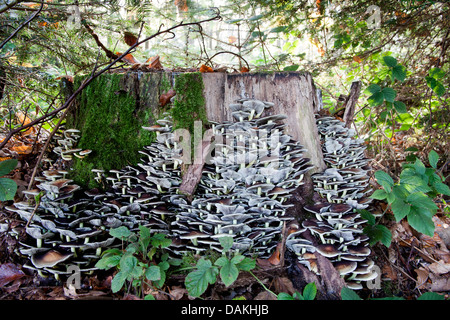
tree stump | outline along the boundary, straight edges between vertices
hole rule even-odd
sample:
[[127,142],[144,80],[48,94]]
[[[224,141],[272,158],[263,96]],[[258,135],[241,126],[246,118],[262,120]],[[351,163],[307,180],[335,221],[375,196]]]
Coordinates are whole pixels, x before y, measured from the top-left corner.
[[[193,134],[193,121],[213,122],[233,121],[228,105],[241,98],[251,98],[274,103],[273,107],[265,110],[262,116],[277,114],[287,115],[285,131],[308,150],[305,154],[314,166],[310,173],[320,172],[325,169],[314,113],[318,111],[320,101],[311,75],[306,72],[244,73],[235,74],[223,73],[184,73],[127,71],[123,73],[105,74],[94,80],[77,99],[77,104],[68,118],[67,124],[80,130],[81,139],[78,148],[94,150],[91,155],[82,160],[82,165],[77,165],[81,160],[75,159],[75,173],[84,170],[89,171],[94,168],[108,170],[136,164],[139,157],[138,151],[152,139],[142,127],[152,125],[167,112],[174,116],[175,128],[186,128]],[[172,103],[164,104],[160,98],[173,88],[176,94]],[[84,172],[82,178],[73,178],[78,184],[85,185],[89,184],[89,172]],[[77,79],[74,84],[75,90],[82,79]]]

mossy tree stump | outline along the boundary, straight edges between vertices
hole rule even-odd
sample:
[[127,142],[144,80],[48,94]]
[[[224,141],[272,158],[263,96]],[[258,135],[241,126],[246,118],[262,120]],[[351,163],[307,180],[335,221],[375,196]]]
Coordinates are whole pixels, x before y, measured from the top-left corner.
[[[286,120],[286,133],[302,143],[307,150],[306,155],[315,167],[311,172],[321,172],[325,167],[314,117],[319,104],[311,74],[301,72],[253,73],[236,74],[212,73],[126,72],[120,73],[105,74],[94,80],[82,93],[67,120],[67,125],[81,130],[80,148],[93,150],[88,158],[75,160],[73,179],[79,184],[91,187],[95,185],[89,170],[96,168],[107,170],[119,169],[127,165],[136,165],[140,157],[139,150],[154,141],[155,136],[141,127],[153,124],[167,112],[173,116],[174,128],[188,129],[192,134],[194,121],[202,121],[205,130],[208,125],[207,120],[218,122],[233,120],[228,105],[241,98],[252,98],[275,103],[274,107],[265,110],[262,116],[277,114],[284,114],[288,116]],[[171,87],[177,92],[173,102],[165,106],[160,105],[160,96],[168,92]],[[76,79],[74,87],[78,87],[83,79]]]

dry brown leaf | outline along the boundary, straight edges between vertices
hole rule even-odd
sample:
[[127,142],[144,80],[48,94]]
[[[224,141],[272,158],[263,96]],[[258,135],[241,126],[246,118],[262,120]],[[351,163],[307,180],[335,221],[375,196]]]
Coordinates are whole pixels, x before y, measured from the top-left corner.
[[136,43],[138,39],[135,35],[130,32],[124,32],[124,40],[127,45],[132,46]]
[[361,63],[362,61],[362,59],[358,56],[354,56],[353,58],[353,62],[354,61],[358,63]]
[[438,275],[444,274],[450,272],[450,264],[445,262],[441,260],[440,261],[433,263],[427,266],[430,271],[435,274]]
[[418,269],[413,270],[416,272],[417,276],[417,288],[420,289],[426,289],[425,283],[426,285],[429,276],[429,272],[425,269],[422,267],[421,267]]
[[[128,63],[132,65],[137,64],[141,63],[140,62],[134,58],[131,54],[126,54],[121,60]],[[122,55],[122,53],[118,52],[116,52],[117,57],[118,56]]]
[[241,67],[240,70],[241,73],[245,73],[251,71],[249,69],[245,67]]
[[280,259],[282,243],[280,243],[282,242],[278,243],[276,248],[272,255],[267,259],[271,264],[275,266],[279,265],[281,261]]
[[153,69],[159,70],[163,68],[161,62],[160,63],[160,58],[157,54],[157,56],[152,57],[147,60],[146,63],[148,66],[148,68]]
[[6,263],[1,265],[0,266],[0,287],[3,287],[9,283],[17,279],[19,279],[25,276],[25,274],[18,266],[13,263]]
[[163,107],[170,102],[170,99],[176,95],[176,93],[172,88],[166,93],[161,95],[159,101],[161,107]]
[[178,300],[182,299],[184,295],[188,296],[188,292],[186,288],[184,288],[176,286],[169,290],[170,295],[172,296],[174,300]]
[[296,291],[291,281],[286,277],[275,277],[274,282],[275,292],[281,293],[279,292],[285,292],[291,294],[291,295]]
[[262,291],[253,299],[256,300],[277,300],[277,297],[273,294],[267,291]]
[[199,67],[199,72],[203,73],[214,72],[214,70],[210,67],[205,65],[201,65],[200,69]]
[[450,291],[450,275],[448,274],[440,276],[437,276],[433,274],[430,274],[430,278],[431,282],[430,289],[431,291],[436,292]]

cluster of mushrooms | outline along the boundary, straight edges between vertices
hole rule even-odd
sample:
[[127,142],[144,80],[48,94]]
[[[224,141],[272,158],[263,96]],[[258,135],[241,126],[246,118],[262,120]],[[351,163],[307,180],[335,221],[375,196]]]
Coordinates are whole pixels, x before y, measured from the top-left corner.
[[[193,199],[177,192],[182,181],[183,151],[168,117],[145,129],[156,133],[156,141],[139,152],[143,154],[140,163],[117,170],[95,170],[97,182],[105,186],[104,190],[83,190],[66,177],[68,171],[51,168],[43,172],[36,189],[24,192],[29,199],[6,208],[17,213],[26,223],[25,230],[29,237],[21,243],[20,254],[28,256],[31,263],[24,266],[36,270],[42,275],[52,273],[57,279],[60,274],[68,274],[67,265],[77,265],[81,272],[92,272],[103,249],[121,245],[109,233],[110,229],[125,226],[133,232],[141,225],[148,227],[152,232],[162,232],[173,240],[168,249],[174,256],[181,256],[191,252],[198,254],[210,250],[222,251],[220,237],[233,237],[233,251],[264,258],[271,255],[280,239],[284,223],[294,218],[285,213],[292,204],[287,204],[291,192],[303,184],[304,176],[312,167],[309,159],[303,156],[306,149],[298,142],[284,132],[283,115],[262,116],[264,110],[271,107],[272,103],[251,99],[242,99],[230,105],[234,122],[211,123],[214,137],[213,151],[204,166],[201,179]],[[363,220],[355,210],[368,207],[368,160],[364,156],[364,146],[360,140],[354,139],[354,131],[347,129],[343,123],[331,117],[317,118],[317,125],[321,136],[324,159],[329,166],[324,172],[312,175],[315,189],[323,198],[323,202],[303,207],[315,217],[302,222],[302,227],[288,236],[286,246],[298,256],[298,261],[317,273],[314,255],[315,250],[328,258],[344,278],[349,287],[355,289],[362,288],[361,282],[376,278],[368,246],[368,238],[362,232]],[[71,160],[72,155],[83,157],[90,153],[76,148],[77,130],[69,128],[58,138],[54,152],[64,160]],[[314,236],[314,242],[301,235],[307,230]]]
[[233,251],[261,257],[266,257],[273,253],[274,248],[280,239],[283,222],[292,218],[285,214],[288,206],[286,202],[292,191],[302,184],[305,173],[312,168],[308,158],[303,157],[304,147],[290,136],[283,133],[284,124],[277,122],[287,117],[278,115],[261,117],[264,110],[274,104],[252,99],[242,99],[230,105],[234,121],[213,124],[212,132],[215,138],[214,153],[204,167],[202,177],[192,203],[179,202],[175,221],[172,222],[171,233],[174,238],[174,247],[178,253],[193,251],[197,253],[211,249],[221,252],[220,237],[233,237]]
[[[303,207],[314,216],[302,222],[302,227],[288,236],[286,244],[297,256],[298,262],[306,266],[311,272],[319,273],[314,252],[318,252],[329,259],[345,281],[348,287],[355,290],[363,288],[362,282],[373,280],[379,275],[373,270],[374,262],[370,257],[369,238],[363,234],[363,225],[365,221],[356,210],[366,208],[370,202],[368,182],[369,178],[368,173],[370,168],[364,154],[365,147],[362,141],[354,138],[354,131],[345,127],[345,123],[333,117],[318,117],[316,121],[321,138],[322,148],[324,158],[328,168],[323,172],[312,175],[315,189],[325,201]],[[314,239],[307,239],[303,234],[307,229]]]

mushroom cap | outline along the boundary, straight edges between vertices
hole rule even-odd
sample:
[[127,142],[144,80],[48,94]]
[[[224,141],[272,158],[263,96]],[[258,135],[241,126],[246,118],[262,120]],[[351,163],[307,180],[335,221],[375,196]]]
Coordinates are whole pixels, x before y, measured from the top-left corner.
[[71,257],[74,254],[70,253],[62,253],[56,250],[52,249],[50,250],[42,253],[38,253],[34,254],[31,258],[31,261],[36,268],[52,267],[59,263],[64,261]]
[[341,276],[347,274],[351,273],[357,268],[358,264],[357,262],[353,261],[348,261],[342,260],[344,261],[338,261],[333,263],[334,266]]
[[321,244],[316,247],[316,248],[319,253],[328,258],[336,257],[337,256],[341,254],[341,253],[334,245],[328,244]]

